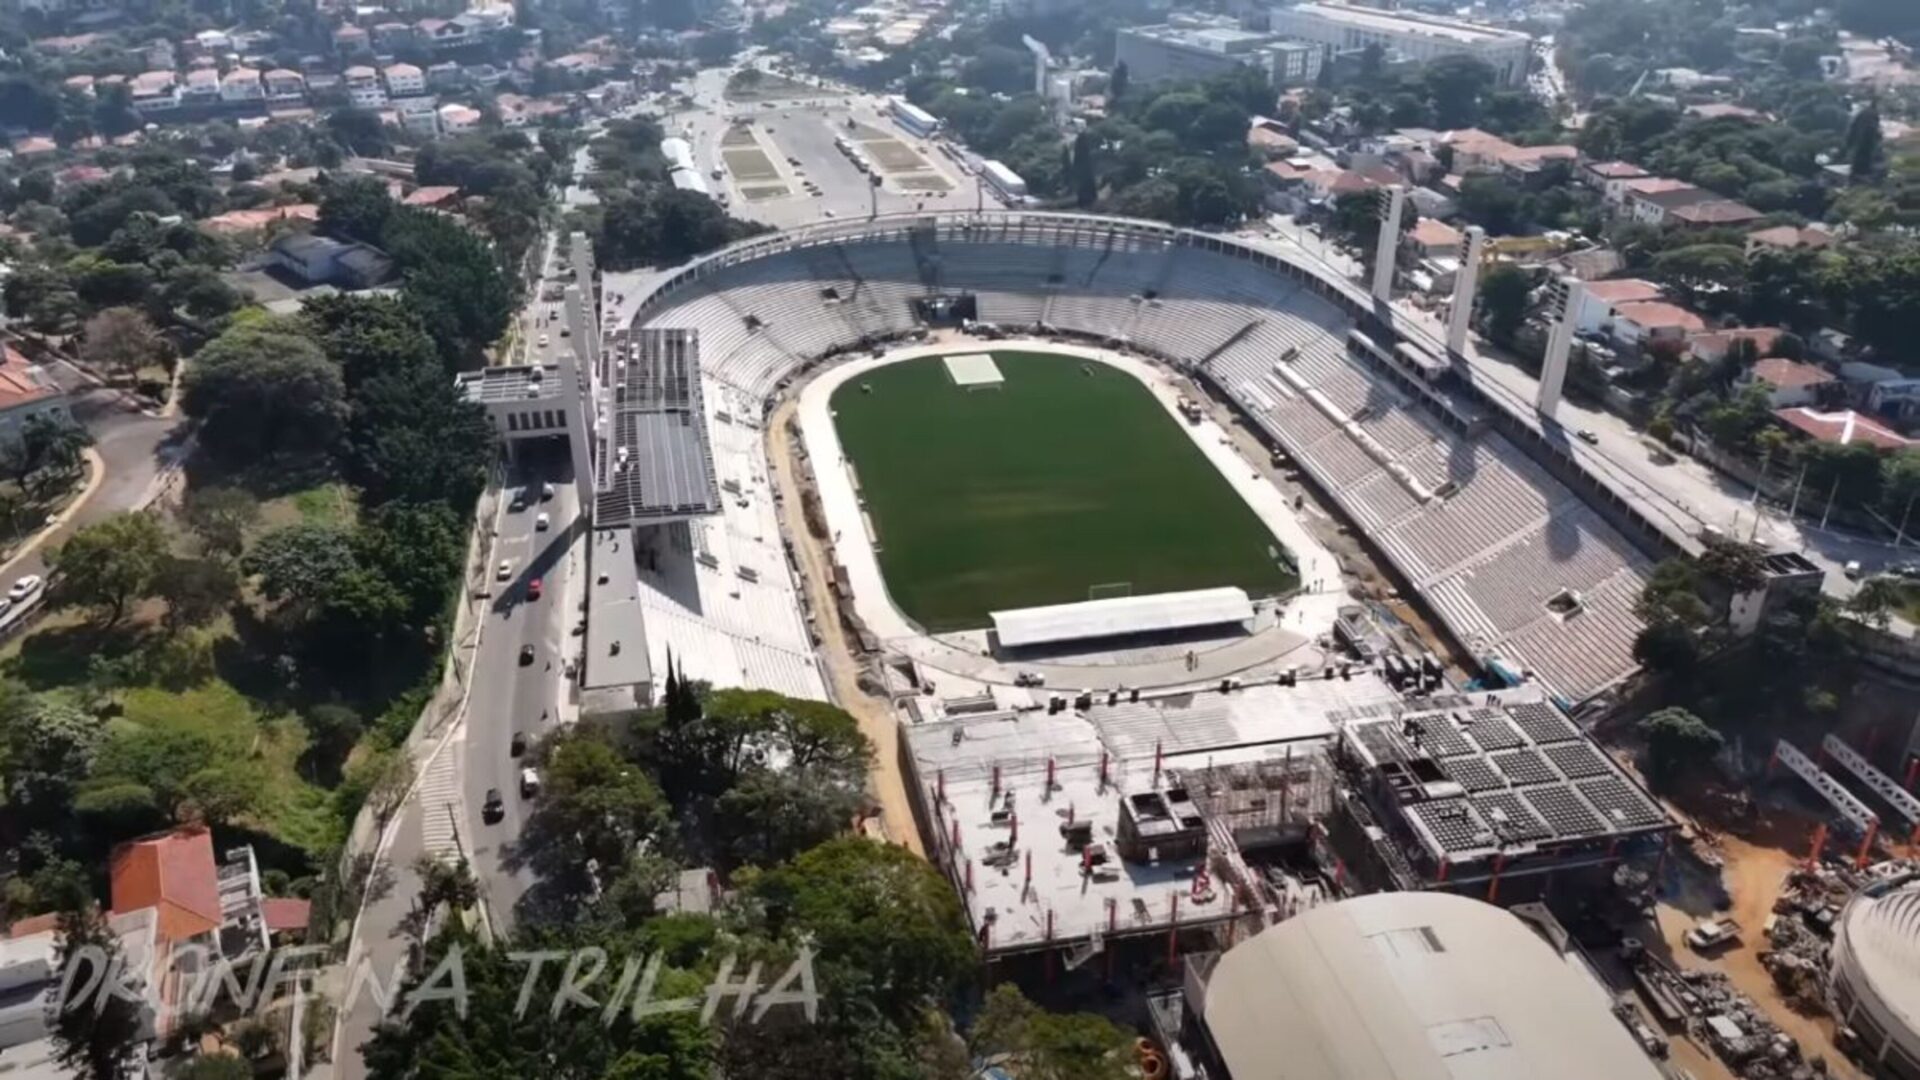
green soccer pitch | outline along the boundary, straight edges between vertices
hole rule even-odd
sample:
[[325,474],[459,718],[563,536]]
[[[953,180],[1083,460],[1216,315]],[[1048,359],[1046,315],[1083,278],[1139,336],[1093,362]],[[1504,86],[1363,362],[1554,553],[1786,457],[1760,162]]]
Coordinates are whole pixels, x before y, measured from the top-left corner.
[[847,380],[830,401],[841,442],[854,468],[880,544],[879,560],[891,597],[907,616],[932,633],[987,627],[989,611],[1211,587],[1240,586],[1256,597],[1286,592],[1297,580],[1290,566],[1273,558],[1280,544],[1139,380],[1107,365],[1061,354],[992,352],[1005,380],[999,388],[971,390],[954,385],[940,356],[905,360]]

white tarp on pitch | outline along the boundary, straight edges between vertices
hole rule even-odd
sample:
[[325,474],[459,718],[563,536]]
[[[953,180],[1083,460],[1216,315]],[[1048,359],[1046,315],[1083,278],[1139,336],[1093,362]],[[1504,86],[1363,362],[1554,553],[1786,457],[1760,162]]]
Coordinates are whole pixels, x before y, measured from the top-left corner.
[[1232,623],[1250,623],[1254,617],[1252,603],[1244,590],[1236,586],[1088,601],[990,613],[1002,647],[1016,647],[1144,633],[1161,632]]
[[945,365],[952,381],[959,387],[996,386],[1003,382],[1003,376],[991,354],[957,354],[944,357]]

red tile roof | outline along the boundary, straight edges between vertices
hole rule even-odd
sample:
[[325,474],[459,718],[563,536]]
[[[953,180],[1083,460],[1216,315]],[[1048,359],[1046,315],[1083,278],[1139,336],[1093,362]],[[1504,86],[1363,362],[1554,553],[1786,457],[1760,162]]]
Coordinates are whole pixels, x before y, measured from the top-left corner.
[[37,401],[54,395],[56,391],[41,380],[27,359],[9,345],[0,345],[0,411]]
[[1642,301],[1617,305],[1615,311],[1619,317],[1649,330],[1656,330],[1673,328],[1691,332],[1704,330],[1705,321],[1697,314],[1673,304],[1659,301]]
[[110,875],[113,912],[119,914],[150,906],[158,908],[158,934],[169,941],[181,941],[218,930],[222,920],[217,876],[210,831],[203,826],[191,826],[117,846],[111,857]]
[[22,938],[57,929],[60,917],[57,912],[34,915],[12,923],[7,929],[5,936],[11,938]]
[[1584,290],[1586,295],[1607,304],[1619,304],[1657,300],[1663,295],[1659,286],[1647,281],[1631,278],[1589,282],[1585,283]]
[[304,933],[308,927],[310,919],[310,901],[296,898],[265,898],[262,902],[262,914],[267,930],[271,933],[291,931]]
[[1752,368],[1752,378],[1780,389],[1797,389],[1834,382],[1834,377],[1819,367],[1783,358],[1769,358],[1758,361]]
[[1586,167],[1587,171],[1606,179],[1629,179],[1645,177],[1649,175],[1644,168],[1630,162],[1619,161],[1589,163]]
[[1838,444],[1863,443],[1890,450],[1897,450],[1916,445],[1916,440],[1908,439],[1873,419],[1849,409],[1830,412],[1819,412],[1803,405],[1776,410],[1774,415],[1782,422],[1819,441]]
[[457,195],[460,189],[456,186],[442,186],[422,186],[406,196],[402,203],[413,206],[435,206]]

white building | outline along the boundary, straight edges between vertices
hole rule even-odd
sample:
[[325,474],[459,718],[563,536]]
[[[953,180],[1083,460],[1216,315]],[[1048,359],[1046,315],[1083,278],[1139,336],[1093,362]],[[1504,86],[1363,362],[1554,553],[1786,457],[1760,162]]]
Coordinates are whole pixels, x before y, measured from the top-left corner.
[[394,105],[401,128],[411,133],[431,137],[440,134],[441,127],[436,98],[421,96],[397,100]]
[[180,94],[180,99],[183,104],[205,104],[219,100],[221,91],[221,79],[217,70],[212,67],[202,67],[187,72]]
[[1123,28],[1116,32],[1116,61],[1126,63],[1133,81],[1146,85],[1170,79],[1206,79],[1243,66],[1254,66],[1268,71],[1278,87],[1311,83],[1318,75],[1325,46],[1306,41],[1286,39],[1278,27],[1271,32],[1246,30],[1232,17],[1181,13],[1173,16],[1167,24]]
[[384,73],[387,94],[391,98],[401,98],[421,95],[426,92],[426,83],[423,71],[415,65],[404,63],[397,63],[385,68]]
[[476,109],[463,105],[450,103],[441,107],[439,112],[440,129],[445,133],[457,133],[472,130],[478,126],[483,115]]
[[265,99],[265,87],[259,71],[249,67],[240,67],[232,70],[222,79],[220,89],[221,100],[232,103],[258,102]]
[[289,69],[273,69],[264,74],[264,83],[268,100],[274,102],[290,102],[304,99],[306,92],[306,80],[299,72]]
[[181,103],[181,89],[173,71],[167,70],[154,70],[135,76],[130,82],[131,100],[135,110],[143,114],[165,111],[178,108]]
[[1360,50],[1374,44],[1420,63],[1451,55],[1472,55],[1490,64],[1502,84],[1512,86],[1525,83],[1532,49],[1532,39],[1525,33],[1426,13],[1333,3],[1309,2],[1270,10],[1270,24],[1274,33],[1317,43],[1342,51]]
[[941,122],[938,118],[913,104],[903,97],[896,96],[889,99],[889,111],[897,123],[911,134],[921,138],[929,137],[939,130]]
[[1240,943],[1221,956],[1202,987],[1188,978],[1187,1016],[1198,1015],[1232,1080],[1428,1080],[1440,1077],[1553,1077],[1557,1080],[1657,1080],[1664,1075],[1611,1011],[1611,996],[1567,933],[1540,905],[1521,905],[1510,911],[1471,898],[1440,892],[1395,892],[1360,896],[1305,911]]
[[1920,937],[1914,933],[1915,918],[1920,917],[1920,886],[1910,877],[1864,890],[1846,906],[1835,925],[1830,990],[1836,1018],[1858,1036],[1866,1057],[1878,1064],[1872,1075],[1907,1078],[1920,1077],[1920,977]]
[[370,66],[356,65],[346,69],[342,76],[351,106],[356,108],[375,109],[384,107],[388,100],[378,73]]

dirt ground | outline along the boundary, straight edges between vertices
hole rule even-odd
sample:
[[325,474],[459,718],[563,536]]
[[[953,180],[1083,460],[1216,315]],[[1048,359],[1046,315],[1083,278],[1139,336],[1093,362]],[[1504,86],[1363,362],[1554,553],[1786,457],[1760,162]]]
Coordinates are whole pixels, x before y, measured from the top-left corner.
[[[1834,1025],[1828,1017],[1803,1015],[1777,992],[1771,975],[1761,963],[1759,954],[1771,947],[1762,932],[1790,868],[1807,857],[1817,818],[1780,800],[1767,800],[1749,820],[1723,820],[1715,813],[1695,825],[1717,836],[1719,853],[1725,864],[1718,880],[1732,906],[1726,911],[1741,925],[1741,938],[1732,946],[1706,957],[1686,946],[1682,936],[1697,920],[1715,914],[1718,897],[1710,872],[1692,859],[1670,858],[1657,911],[1660,941],[1649,941],[1649,948],[1680,968],[1724,971],[1735,987],[1753,999],[1781,1029],[1797,1040],[1807,1060],[1824,1059],[1830,1076],[1851,1080],[1866,1076],[1833,1045]],[[1733,1078],[1734,1074],[1707,1050],[1674,1039],[1675,1058],[1702,1080]]]
[[826,584],[831,580],[831,559],[824,546],[808,532],[802,510],[795,445],[786,425],[796,408],[796,399],[791,396],[766,417],[768,455],[781,499],[780,510],[786,535],[792,540],[801,564],[803,585],[822,640],[818,652],[825,664],[836,701],[856,719],[876,750],[869,786],[879,809],[878,817],[867,822],[866,831],[877,830],[886,840],[925,856],[899,763],[900,743],[897,722],[887,702],[869,695],[860,685],[861,666],[855,659]]

